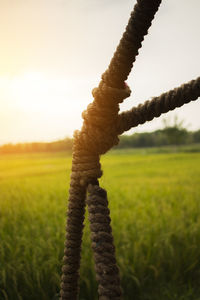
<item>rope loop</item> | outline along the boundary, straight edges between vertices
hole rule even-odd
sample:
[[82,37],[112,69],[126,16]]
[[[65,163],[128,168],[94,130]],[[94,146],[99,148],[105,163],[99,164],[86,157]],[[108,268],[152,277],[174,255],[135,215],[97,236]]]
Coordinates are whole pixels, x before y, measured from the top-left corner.
[[95,155],[88,151],[82,150],[80,140],[81,140],[79,131],[78,131],[74,133],[74,150],[72,162],[72,166],[71,181],[78,182],[81,186],[85,186],[86,188],[89,183],[98,184],[97,178],[100,178],[102,175],[101,166],[99,160],[99,155]]
[[82,116],[84,120],[81,131],[75,131],[74,136],[73,159],[71,180],[78,180],[82,186],[86,186],[90,183],[97,183],[97,179],[102,176],[101,166],[99,162],[99,156],[107,151],[119,142],[117,128],[119,105],[124,99],[130,96],[131,92],[127,84],[124,83],[124,88],[116,88],[110,87],[102,80],[97,88],[93,89],[92,93],[94,97],[94,101],[88,105],[87,110],[82,113]]
[[117,125],[119,108],[119,103],[123,102],[124,99],[130,96],[131,92],[127,84],[124,84],[123,88],[114,88],[109,86],[102,80],[97,88],[93,89],[92,93],[94,97],[94,101],[88,105],[87,110],[82,113],[84,121],[82,129],[76,137],[78,137],[81,148],[98,155],[104,154],[115,145],[118,144],[118,133],[116,129]]
[[93,95],[95,99],[103,104],[110,106],[113,108],[113,104],[118,104],[123,102],[123,100],[130,96],[131,92],[130,88],[129,87],[126,82],[123,83],[123,87],[121,88],[112,87],[107,84],[104,80],[102,80],[99,85],[98,88],[94,88],[92,91],[92,95]]

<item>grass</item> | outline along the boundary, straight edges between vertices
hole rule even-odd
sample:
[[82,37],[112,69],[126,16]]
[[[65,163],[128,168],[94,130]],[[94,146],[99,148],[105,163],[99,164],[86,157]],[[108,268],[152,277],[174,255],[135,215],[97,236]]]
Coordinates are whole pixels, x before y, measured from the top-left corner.
[[[119,265],[124,293],[124,299],[149,300],[199,300],[200,260],[200,191],[199,187],[200,175],[200,153],[149,153],[148,151],[114,150],[102,158],[104,174],[101,180],[101,185],[107,189],[117,256],[117,260]],[[37,153],[25,155],[0,155],[0,299],[18,300],[51,299],[58,299],[61,263],[64,245],[65,214],[71,164],[71,157],[65,153],[46,154]],[[80,288],[80,299],[91,300],[97,299],[96,292],[97,287],[93,267],[92,253],[90,247],[89,228],[86,216],[82,257]]]

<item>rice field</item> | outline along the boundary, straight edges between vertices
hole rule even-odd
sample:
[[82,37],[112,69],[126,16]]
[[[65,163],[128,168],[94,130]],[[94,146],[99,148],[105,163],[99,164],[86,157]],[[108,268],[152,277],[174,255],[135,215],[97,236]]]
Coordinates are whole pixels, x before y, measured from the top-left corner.
[[[102,157],[102,164],[104,175],[101,180],[101,185],[107,190],[118,263],[120,270],[124,299],[147,300],[200,300],[200,175],[200,153],[149,153],[143,150],[136,152],[132,150],[115,150]],[[32,153],[34,154],[0,155],[0,299],[19,300],[46,300],[59,298],[60,275],[64,244],[65,214],[67,203],[68,191],[71,163],[71,156],[66,153]],[[86,214],[80,277],[80,300],[97,300],[97,286],[94,272],[92,254],[90,247],[90,233]]]

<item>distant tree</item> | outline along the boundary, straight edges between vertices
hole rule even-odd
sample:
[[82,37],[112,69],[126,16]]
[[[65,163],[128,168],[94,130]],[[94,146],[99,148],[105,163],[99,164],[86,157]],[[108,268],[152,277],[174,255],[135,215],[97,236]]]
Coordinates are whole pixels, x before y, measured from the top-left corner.
[[193,135],[193,142],[196,143],[200,143],[200,130],[196,130],[198,131],[193,132],[192,137]]
[[188,133],[187,129],[183,127],[184,121],[185,120],[178,120],[178,118],[175,114],[172,125],[171,122],[170,123],[169,119],[163,119],[164,128],[162,129],[163,133],[166,137],[168,141],[168,144],[173,145],[187,144]]

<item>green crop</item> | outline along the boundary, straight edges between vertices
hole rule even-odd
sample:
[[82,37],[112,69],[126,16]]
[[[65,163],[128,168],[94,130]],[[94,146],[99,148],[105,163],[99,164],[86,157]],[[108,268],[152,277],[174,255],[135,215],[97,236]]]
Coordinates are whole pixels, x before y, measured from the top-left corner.
[[[199,300],[200,265],[200,153],[164,153],[158,154],[141,151],[124,151],[118,150],[108,153],[102,160],[102,167],[105,173],[100,181],[102,186],[107,189],[112,221],[112,225],[118,263],[120,270],[124,299],[147,300]],[[67,153],[42,154],[3,155],[0,158],[0,299],[17,300],[37,300],[58,299],[65,232],[65,220],[71,163],[71,158]],[[91,300],[97,299],[97,287],[90,244],[90,236],[89,227],[86,215],[82,252],[82,260],[80,274],[80,299]]]

